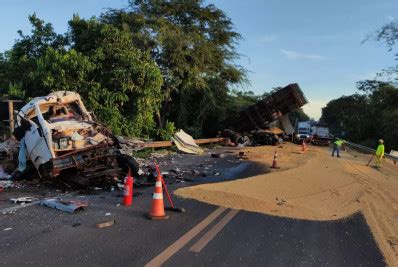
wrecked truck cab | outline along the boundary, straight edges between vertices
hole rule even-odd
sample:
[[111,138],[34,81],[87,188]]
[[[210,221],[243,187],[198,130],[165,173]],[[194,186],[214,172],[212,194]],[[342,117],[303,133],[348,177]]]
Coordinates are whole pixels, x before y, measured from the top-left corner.
[[36,97],[21,109],[18,113],[14,134],[19,140],[23,139],[26,146],[26,155],[38,171],[41,177],[53,178],[67,171],[77,171],[70,178],[74,178],[76,183],[87,185],[98,179],[123,177],[130,168],[136,176],[138,172],[138,164],[132,159],[127,159],[128,155],[122,155],[118,147],[118,141],[109,130],[100,124],[86,109],[78,93],[66,91],[58,91],[43,97]]

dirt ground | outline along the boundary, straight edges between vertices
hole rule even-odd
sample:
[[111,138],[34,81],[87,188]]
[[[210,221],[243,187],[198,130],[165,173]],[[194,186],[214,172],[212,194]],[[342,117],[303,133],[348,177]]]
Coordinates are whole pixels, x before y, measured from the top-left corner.
[[317,220],[321,221],[342,219],[358,212],[363,213],[379,246],[382,250],[387,263],[391,266],[397,266],[398,258],[398,193],[398,166],[385,161],[380,171],[366,166],[369,156],[350,151],[342,152],[342,158],[330,157],[330,148],[312,146],[304,153],[300,153],[300,147],[292,144],[286,144],[281,147],[259,147],[243,149],[248,160],[270,165],[275,150],[278,155],[278,164],[282,167],[267,174],[259,175],[239,180],[193,186],[179,189],[175,193],[184,198],[189,198],[220,206],[257,212],[278,216],[308,220]]

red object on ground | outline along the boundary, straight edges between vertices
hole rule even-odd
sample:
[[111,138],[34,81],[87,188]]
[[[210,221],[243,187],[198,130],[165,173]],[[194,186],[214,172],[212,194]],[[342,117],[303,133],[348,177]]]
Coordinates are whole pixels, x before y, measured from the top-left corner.
[[281,168],[277,166],[277,153],[275,150],[273,161],[271,168],[277,169]]
[[130,206],[132,205],[133,197],[133,178],[130,171],[129,171],[126,177],[124,182],[123,199],[123,205],[126,206]]
[[302,146],[302,150],[303,152],[306,151],[306,146],[307,148],[305,141],[303,141]]

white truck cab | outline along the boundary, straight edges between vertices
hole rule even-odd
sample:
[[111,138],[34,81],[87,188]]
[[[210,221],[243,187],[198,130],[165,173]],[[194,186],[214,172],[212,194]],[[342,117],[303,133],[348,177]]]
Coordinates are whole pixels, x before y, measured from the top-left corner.
[[76,169],[79,175],[88,179],[101,176],[108,176],[112,178],[120,174],[124,176],[130,167],[134,175],[139,168],[134,159],[127,155],[121,155],[117,140],[108,129],[101,125],[87,110],[83,103],[79,94],[68,91],[58,91],[43,97],[36,97],[23,107],[17,114],[14,136],[19,140],[23,140],[26,148],[26,158],[31,161],[41,176],[48,176],[53,177],[57,176],[63,171],[69,169]]

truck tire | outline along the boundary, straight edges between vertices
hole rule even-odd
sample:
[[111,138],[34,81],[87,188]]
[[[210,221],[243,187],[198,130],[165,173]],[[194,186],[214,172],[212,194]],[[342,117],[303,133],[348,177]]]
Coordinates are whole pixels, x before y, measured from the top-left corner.
[[122,171],[127,174],[129,169],[130,169],[132,174],[135,179],[139,178],[139,165],[137,161],[132,157],[128,155],[124,154],[122,154],[117,157],[117,161],[120,168],[122,168]]

